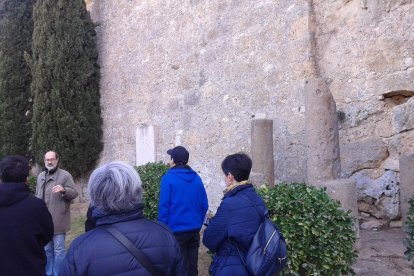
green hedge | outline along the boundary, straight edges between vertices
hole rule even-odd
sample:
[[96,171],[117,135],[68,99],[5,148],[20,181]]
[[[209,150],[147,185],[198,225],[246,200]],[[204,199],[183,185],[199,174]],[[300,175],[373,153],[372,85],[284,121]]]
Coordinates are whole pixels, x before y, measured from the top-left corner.
[[35,194],[36,190],[36,177],[32,175],[30,175],[27,180],[27,183],[33,195]]
[[148,219],[157,220],[160,186],[161,179],[168,169],[167,165],[160,162],[158,163],[148,163],[148,164],[136,167],[142,181],[144,190],[144,214]]
[[[354,249],[354,244],[356,239],[353,224],[354,220],[349,213],[342,210],[338,202],[330,199],[325,190],[304,184],[287,184],[283,183],[271,188],[266,187],[258,189],[269,210],[271,219],[280,227],[288,245],[289,268],[294,275],[345,275],[353,272],[351,267],[357,257],[357,253]],[[286,270],[284,276],[289,274]]]

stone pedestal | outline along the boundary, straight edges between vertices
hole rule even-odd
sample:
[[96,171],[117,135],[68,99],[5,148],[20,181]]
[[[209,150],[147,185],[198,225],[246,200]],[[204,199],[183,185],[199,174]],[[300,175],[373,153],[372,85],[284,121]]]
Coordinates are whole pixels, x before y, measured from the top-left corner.
[[305,107],[306,113],[305,122],[305,126],[307,153],[307,180],[309,184],[316,185],[325,181],[338,178],[340,173],[339,137],[338,130],[338,121],[335,102],[329,89],[324,80],[320,79],[313,79],[307,81],[305,85]]
[[[344,211],[350,211],[355,220],[354,225],[354,229],[356,233],[356,236],[359,240],[359,223],[357,219],[358,212],[357,197],[357,190],[355,181],[350,179],[338,179],[332,180],[318,185],[318,187],[326,187],[326,191],[329,197],[340,202],[341,206]],[[357,240],[357,247],[359,245]]]
[[408,212],[410,207],[408,202],[410,198],[414,196],[414,154],[402,157],[399,162],[400,172],[400,207],[403,224],[406,222]]
[[[253,163],[252,171],[252,175],[262,175],[266,184],[272,186],[274,185],[274,166],[273,143],[273,121],[268,119],[258,119],[252,120],[251,127],[251,136],[252,140],[251,155]],[[261,185],[264,183],[253,183],[256,185]]]

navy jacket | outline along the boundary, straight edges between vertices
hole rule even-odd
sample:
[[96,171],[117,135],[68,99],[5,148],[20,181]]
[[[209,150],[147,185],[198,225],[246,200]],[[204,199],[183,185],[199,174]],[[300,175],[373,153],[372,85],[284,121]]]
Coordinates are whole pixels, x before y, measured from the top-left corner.
[[150,274],[126,248],[110,234],[98,226],[103,225],[111,225],[127,237],[152,263],[164,275],[187,275],[179,245],[174,236],[167,227],[146,219],[142,216],[142,204],[138,209],[127,213],[115,214],[106,214],[95,208],[92,209],[92,216],[96,222],[96,228],[81,235],[72,242],[61,268],[59,275],[120,275],[124,276],[131,275],[141,275],[145,276]]
[[1,224],[0,229],[0,275],[44,275],[45,271],[46,259],[44,247],[53,237],[53,221],[44,201],[38,199],[31,195],[29,187],[24,183],[0,183],[0,220]]
[[204,220],[208,207],[208,201],[205,189],[201,179],[197,173],[188,166],[177,166],[168,170],[161,180],[160,196],[158,212],[158,220],[166,224],[175,233],[200,230]]
[[[261,222],[261,215],[258,213],[263,214],[266,208],[262,198],[256,192],[251,184],[245,184],[236,187],[225,194],[219,207],[215,215],[205,230],[203,237],[203,243],[211,252],[215,253],[209,270],[211,275],[236,275],[241,276],[249,274],[240,258],[236,245],[237,244],[242,255],[247,251],[256,232]],[[243,197],[248,197],[249,201]],[[255,211],[255,205],[258,211]]]

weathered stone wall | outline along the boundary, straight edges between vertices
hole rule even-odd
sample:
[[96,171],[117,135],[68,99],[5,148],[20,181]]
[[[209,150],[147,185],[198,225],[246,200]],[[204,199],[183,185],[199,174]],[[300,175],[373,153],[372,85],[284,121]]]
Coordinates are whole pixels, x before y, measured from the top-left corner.
[[[100,163],[116,159],[136,164],[135,133],[139,126],[152,125],[155,129],[156,160],[167,160],[166,150],[176,144],[184,144],[190,150],[190,163],[201,175],[205,183],[213,209],[220,201],[222,176],[219,164],[227,154],[242,151],[250,152],[251,140],[251,119],[264,118],[273,120],[273,131],[276,181],[306,182],[304,80],[319,76],[327,81],[339,111],[342,176],[356,178],[361,202],[368,196],[364,191],[374,186],[392,170],[398,182],[398,160],[401,155],[414,153],[414,121],[413,117],[414,73],[414,2],[409,0],[338,0],[334,1],[262,0],[253,1],[159,0],[148,1],[128,0],[88,0],[87,4],[97,28],[102,77],[101,89],[104,125],[104,149]],[[392,206],[398,199],[398,184],[388,200]],[[394,216],[395,207],[382,207],[382,214]]]
[[328,82],[340,112],[341,121],[340,138],[341,144],[342,176],[356,179],[358,190],[359,208],[365,218],[373,217],[378,220],[373,224],[371,219],[366,219],[366,225],[375,225],[379,227],[391,220],[399,217],[399,157],[414,152],[414,128],[413,119],[414,71],[413,66],[414,50],[413,41],[414,19],[414,1],[369,1],[315,1],[315,10],[318,28],[317,33],[318,59],[322,75]]

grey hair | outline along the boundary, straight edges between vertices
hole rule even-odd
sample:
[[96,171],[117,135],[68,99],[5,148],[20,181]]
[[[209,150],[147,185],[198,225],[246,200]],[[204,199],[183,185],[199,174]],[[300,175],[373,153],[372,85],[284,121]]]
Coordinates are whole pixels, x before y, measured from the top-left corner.
[[141,203],[143,192],[142,183],[139,175],[133,167],[125,163],[118,161],[113,161],[94,170],[89,180],[88,187],[88,191],[91,202],[92,205],[104,211],[109,213],[130,211],[136,209],[138,204]]

